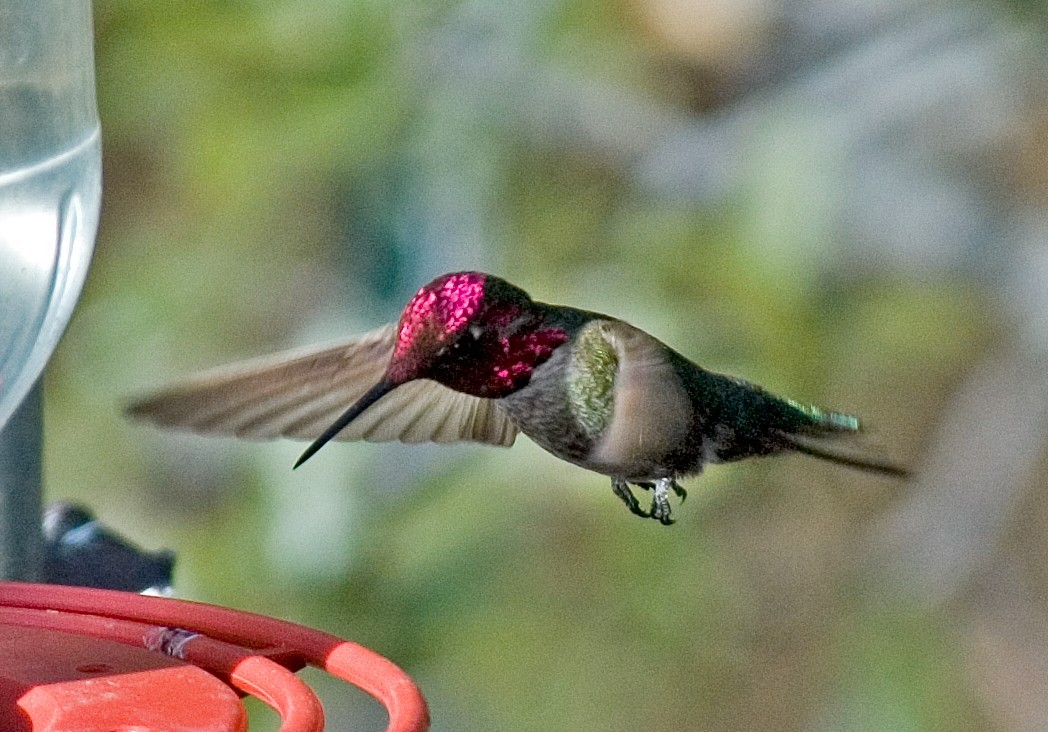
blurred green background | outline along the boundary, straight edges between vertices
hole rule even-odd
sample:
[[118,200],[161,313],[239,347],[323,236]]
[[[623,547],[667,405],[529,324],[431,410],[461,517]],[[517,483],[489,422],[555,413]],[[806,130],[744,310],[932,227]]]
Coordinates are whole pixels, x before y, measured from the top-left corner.
[[[1048,728],[1048,482],[1044,478],[1048,401],[1048,99],[1044,64],[1048,10],[1042,3],[773,0],[539,0],[527,3],[364,0],[96,0],[94,7],[105,186],[102,225],[85,294],[47,373],[46,497],[84,500],[108,523],[147,547],[175,549],[177,594],[308,624],[362,643],[392,658],[417,680],[431,705],[434,730],[1000,730]],[[861,414],[887,452],[918,470],[910,486],[793,456],[711,469],[694,481],[671,529],[629,515],[601,477],[560,463],[522,437],[514,448],[334,444],[298,472],[289,470],[302,445],[209,440],[126,423],[119,409],[128,396],[203,367],[361,332],[393,319],[416,288],[441,272],[469,268],[496,272],[541,299],[607,312],[645,328],[706,367],[738,374],[792,397]],[[375,703],[317,677],[334,730],[380,729],[385,718]]]

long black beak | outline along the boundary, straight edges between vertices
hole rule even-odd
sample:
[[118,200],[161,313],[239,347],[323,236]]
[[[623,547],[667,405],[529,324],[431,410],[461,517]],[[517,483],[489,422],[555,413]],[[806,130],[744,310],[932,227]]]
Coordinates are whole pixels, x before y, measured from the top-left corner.
[[376,384],[363,395],[312,443],[307,448],[294,464],[293,469],[298,467],[311,457],[351,422],[382,397],[391,391],[396,386],[383,379]]

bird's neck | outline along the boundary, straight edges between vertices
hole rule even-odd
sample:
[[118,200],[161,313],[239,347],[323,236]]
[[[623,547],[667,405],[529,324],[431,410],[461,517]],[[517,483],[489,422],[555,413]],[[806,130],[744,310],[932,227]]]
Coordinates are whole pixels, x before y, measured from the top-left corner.
[[523,313],[514,319],[507,319],[505,324],[482,334],[479,338],[465,342],[434,369],[430,377],[454,390],[486,398],[503,398],[527,385],[536,367],[547,361],[555,350],[569,340],[569,333],[564,327],[545,321],[540,310],[533,313]]

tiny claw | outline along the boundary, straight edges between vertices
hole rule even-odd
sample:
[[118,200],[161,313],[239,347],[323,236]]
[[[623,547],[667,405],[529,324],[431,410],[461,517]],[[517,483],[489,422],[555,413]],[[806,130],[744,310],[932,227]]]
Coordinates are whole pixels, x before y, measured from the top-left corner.
[[672,525],[676,520],[672,518],[670,506],[668,500],[664,500],[654,499],[652,505],[650,516],[664,525]]
[[651,517],[650,513],[643,510],[640,506],[636,498],[630,489],[628,484],[624,479],[612,478],[612,484],[613,492],[624,502],[631,513],[646,518]]
[[687,499],[688,492],[678,484],[677,484],[675,480],[671,483],[671,487],[676,495],[682,502]]
[[672,516],[671,508],[669,498],[669,492],[672,488],[676,493],[680,489],[672,478],[664,478],[658,480],[654,486],[654,492],[650,516],[664,525],[670,525],[675,522]]

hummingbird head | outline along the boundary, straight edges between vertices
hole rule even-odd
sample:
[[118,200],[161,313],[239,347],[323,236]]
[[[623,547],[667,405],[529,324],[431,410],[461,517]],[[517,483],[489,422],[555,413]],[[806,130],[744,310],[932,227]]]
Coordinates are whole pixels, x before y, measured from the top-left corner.
[[386,376],[391,386],[419,378],[433,379],[453,389],[478,396],[496,398],[504,396],[525,384],[535,366],[548,358],[554,348],[568,339],[563,330],[543,325],[542,306],[535,303],[525,291],[497,277],[479,272],[459,272],[442,275],[420,288],[404,309],[400,318],[393,352]]
[[302,453],[295,465],[299,466],[370,406],[397,387],[415,379],[431,379],[460,392],[486,398],[502,398],[527,384],[535,367],[547,360],[556,348],[568,340],[568,333],[548,316],[554,308],[533,302],[526,292],[497,277],[478,272],[459,272],[442,275],[421,288],[403,310],[397,328],[392,355],[383,378],[356,401]]

